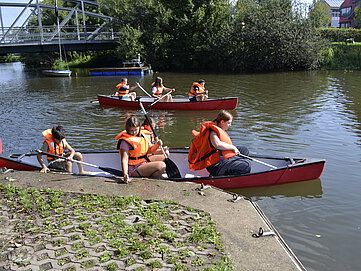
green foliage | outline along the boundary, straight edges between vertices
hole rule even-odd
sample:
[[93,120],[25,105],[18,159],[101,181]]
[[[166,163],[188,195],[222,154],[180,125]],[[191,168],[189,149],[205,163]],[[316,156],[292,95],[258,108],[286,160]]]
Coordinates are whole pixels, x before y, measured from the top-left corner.
[[158,69],[175,69],[179,70],[186,69],[204,69],[210,65],[209,60],[206,56],[210,55],[215,38],[220,32],[224,31],[226,25],[230,18],[230,5],[228,0],[185,0],[179,1],[157,0],[100,0],[105,12],[109,15],[115,18],[114,23],[114,27],[116,31],[121,31],[122,34],[117,51],[124,61],[133,58],[139,53],[148,62],[152,63],[152,66]]
[[311,22],[314,27],[318,27],[327,26],[331,24],[331,19],[332,21],[330,10],[326,3],[320,0],[314,0],[310,8],[309,14]]
[[[324,43],[320,36],[309,20],[301,17],[291,0],[271,0],[267,1],[245,0],[239,0],[235,10],[235,18],[230,33],[219,42],[225,51],[223,54],[228,61],[228,66],[231,71],[257,71],[280,70],[314,69],[318,67],[319,53],[323,47]],[[239,11],[238,7],[242,7]]]
[[11,55],[13,54],[8,54],[5,56],[0,56],[0,63],[7,63],[20,61],[20,57],[19,56]]
[[347,28],[349,29],[331,28],[320,28],[319,27],[318,32],[320,32],[321,36],[328,40],[330,42],[343,42],[347,41],[345,40],[353,37],[355,42],[361,42],[361,29]]
[[361,28],[361,6],[359,5],[355,7],[354,14],[354,19],[356,23],[356,27],[359,28]]
[[322,65],[321,68],[331,70],[341,69],[346,70],[352,70],[361,69],[361,44],[350,45],[340,44],[336,44],[323,51],[322,52],[322,56],[321,61]]

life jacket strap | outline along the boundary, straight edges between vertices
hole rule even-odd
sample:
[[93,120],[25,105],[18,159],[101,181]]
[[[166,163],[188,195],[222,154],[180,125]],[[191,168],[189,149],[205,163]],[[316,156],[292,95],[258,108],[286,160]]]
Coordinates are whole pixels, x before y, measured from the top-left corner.
[[196,161],[192,163],[193,162],[188,161],[190,162],[188,163],[195,164],[202,161],[206,159],[218,151],[219,150],[215,149],[213,150]]
[[149,163],[150,161],[150,160],[147,155],[142,155],[144,156],[135,157],[129,156],[128,159],[131,160],[135,160],[146,159]]

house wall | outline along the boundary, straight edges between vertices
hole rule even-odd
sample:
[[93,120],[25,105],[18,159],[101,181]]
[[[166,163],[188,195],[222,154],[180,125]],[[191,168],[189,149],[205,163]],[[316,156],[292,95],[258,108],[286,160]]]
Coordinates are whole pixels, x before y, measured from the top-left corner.
[[340,9],[341,15],[340,13],[340,18],[339,22],[340,24],[340,28],[346,28],[355,27],[354,16],[354,11],[355,7],[361,3],[361,1],[359,0],[345,0],[341,6]]

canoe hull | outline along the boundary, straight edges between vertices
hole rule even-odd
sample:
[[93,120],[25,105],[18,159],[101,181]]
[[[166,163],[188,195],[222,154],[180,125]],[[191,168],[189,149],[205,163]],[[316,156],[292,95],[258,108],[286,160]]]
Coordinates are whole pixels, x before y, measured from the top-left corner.
[[[318,179],[321,175],[326,161],[322,159],[299,159],[281,158],[269,156],[251,156],[254,158],[277,167],[278,168],[274,169],[251,160],[251,173],[237,176],[229,176],[209,177],[207,170],[194,171],[190,171],[188,167],[187,158],[188,153],[187,150],[171,150],[170,159],[176,163],[181,173],[182,178],[167,179],[179,182],[191,182],[208,185],[223,189],[234,189],[250,187],[266,186]],[[0,167],[4,167],[19,170],[41,170],[36,159],[36,154],[35,154],[17,155],[12,155],[13,159],[10,156],[0,155]],[[91,152],[83,151],[82,153],[85,161],[99,166],[112,168],[120,170],[120,156],[116,151],[96,152]],[[95,168],[84,166],[85,170],[94,172]],[[73,166],[74,173],[76,173],[77,167]]]
[[324,162],[320,162],[318,163],[308,164],[303,166],[297,167],[284,168],[270,171],[244,175],[240,176],[215,178],[201,179],[194,178],[186,180],[192,182],[201,184],[210,185],[223,189],[234,189],[251,187],[268,186],[288,183],[311,180],[317,179],[321,176],[324,166]]
[[[158,102],[151,107],[152,109],[169,110],[222,110],[220,109],[232,110],[236,108],[238,103],[238,98],[234,97],[224,98],[209,98],[208,100],[199,102],[189,102],[189,98],[179,97],[173,97],[173,102]],[[117,107],[132,108],[140,109],[139,102],[135,101],[130,101],[120,100],[116,97],[108,95],[98,95],[98,100],[100,105]],[[141,97],[141,101],[145,107],[153,103],[155,98],[145,97]]]

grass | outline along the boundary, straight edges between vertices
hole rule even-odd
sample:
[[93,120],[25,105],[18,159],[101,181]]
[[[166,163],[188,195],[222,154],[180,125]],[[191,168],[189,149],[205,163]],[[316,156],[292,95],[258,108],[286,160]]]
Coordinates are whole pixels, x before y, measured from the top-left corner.
[[323,51],[321,55],[321,69],[330,70],[357,70],[361,69],[361,41],[353,44],[346,44],[341,42],[339,43],[332,43],[332,46]]
[[[117,270],[121,261],[129,267],[135,263],[144,265],[140,270],[154,270],[165,265],[172,265],[171,270],[193,270],[198,267],[204,270],[233,270],[232,264],[223,252],[223,244],[213,222],[207,213],[180,205],[171,201],[145,201],[138,197],[121,197],[87,194],[65,193],[48,189],[23,189],[13,186],[0,184],[0,205],[9,208],[8,214],[16,214],[18,219],[11,222],[16,232],[15,236],[21,236],[23,240],[36,237],[44,246],[48,243],[54,247],[56,260],[60,266],[72,263],[72,259],[76,259],[82,268],[92,268],[99,263],[112,262],[105,266],[105,270]],[[25,256],[24,259],[12,259],[19,267],[29,264]],[[5,245],[0,250],[1,256],[11,251],[10,245]],[[180,227],[180,220],[186,221],[189,225]],[[173,220],[172,212],[177,212],[177,221]],[[210,249],[210,253],[201,253],[205,248]],[[136,219],[127,219],[136,215]],[[72,270],[72,266],[66,269]],[[34,247],[39,244],[34,243]]]

